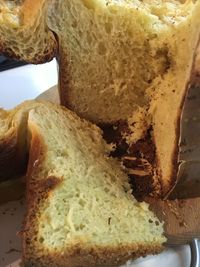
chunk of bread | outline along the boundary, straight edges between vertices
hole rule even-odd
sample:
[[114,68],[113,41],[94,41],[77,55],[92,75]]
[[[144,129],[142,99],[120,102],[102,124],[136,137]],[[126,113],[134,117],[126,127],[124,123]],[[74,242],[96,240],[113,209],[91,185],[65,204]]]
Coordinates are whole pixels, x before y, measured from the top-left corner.
[[200,27],[200,1],[153,0],[133,1],[75,0],[77,1],[54,1],[54,6],[49,9],[48,25],[57,34],[59,41],[59,70],[60,76],[59,80],[61,103],[75,111],[81,116],[97,123],[107,123],[112,124],[120,120],[129,123],[129,133],[126,137],[128,145],[132,146],[139,140],[143,140],[148,146],[147,133],[149,129],[152,142],[155,148],[155,156],[152,174],[153,179],[158,195],[164,196],[168,193],[175,181],[178,168],[178,155],[179,127],[182,108],[190,77],[196,48],[199,39]]
[[23,246],[23,260],[24,266],[66,266],[70,267],[115,266],[129,259],[159,252],[162,248],[162,244],[165,240],[162,225],[144,202],[138,203],[132,195],[130,186],[127,177],[116,160],[108,157],[109,147],[102,138],[100,129],[88,122],[81,119],[70,111],[60,106],[44,102],[29,101],[24,103],[10,112],[14,124],[18,114],[26,113],[27,123],[26,135],[29,153],[26,196],[27,200],[27,213],[24,228],[22,232]]
[[41,63],[46,62],[50,60],[56,55],[57,49],[57,42],[55,37],[53,33],[49,31],[46,23],[46,15],[48,6],[50,1],[48,0],[20,0],[16,1],[4,0],[0,0],[0,52],[1,52],[11,57],[13,57],[33,63]]
[[[96,122],[114,122],[120,119],[126,119],[131,116],[141,108],[145,111],[149,107],[149,103],[156,94],[160,100],[160,94],[169,94],[177,99],[177,92],[181,91],[181,96],[185,90],[185,84],[188,79],[199,34],[200,22],[199,16],[200,10],[200,1],[182,1],[170,0],[166,1],[156,0],[133,1],[79,0],[73,1],[53,1],[54,5],[49,8],[48,26],[58,35],[60,47],[59,51],[61,97],[62,103],[69,106],[83,116]],[[173,95],[172,89],[176,91]]]

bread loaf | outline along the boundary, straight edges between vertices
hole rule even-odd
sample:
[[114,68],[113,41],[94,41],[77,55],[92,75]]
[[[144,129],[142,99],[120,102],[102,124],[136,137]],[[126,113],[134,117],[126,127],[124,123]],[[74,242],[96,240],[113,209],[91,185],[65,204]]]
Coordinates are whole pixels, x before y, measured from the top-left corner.
[[[57,34],[59,41],[59,54],[60,76],[59,80],[61,103],[73,110],[83,117],[100,124],[113,124],[123,120],[129,127],[124,137],[128,146],[133,146],[141,139],[145,146],[149,146],[148,151],[153,145],[155,149],[154,162],[148,162],[148,154],[145,159],[152,170],[148,175],[152,181],[152,192],[163,197],[167,195],[175,181],[178,168],[178,149],[180,120],[184,99],[189,82],[200,30],[200,1],[176,1],[172,0],[166,1],[157,0],[133,1],[92,1],[81,0],[77,1],[54,1],[53,7],[49,9],[48,26]],[[147,137],[151,139],[150,146]]]

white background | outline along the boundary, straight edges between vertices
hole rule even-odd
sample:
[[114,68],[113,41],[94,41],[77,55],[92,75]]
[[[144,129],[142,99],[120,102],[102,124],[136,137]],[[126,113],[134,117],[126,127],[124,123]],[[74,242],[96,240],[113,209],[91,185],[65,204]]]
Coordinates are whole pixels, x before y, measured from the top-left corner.
[[6,108],[8,109],[13,107],[23,101],[29,99],[33,99],[44,91],[53,86],[57,84],[57,68],[56,61],[54,60],[48,63],[39,65],[27,65],[6,71],[0,72],[0,107]]

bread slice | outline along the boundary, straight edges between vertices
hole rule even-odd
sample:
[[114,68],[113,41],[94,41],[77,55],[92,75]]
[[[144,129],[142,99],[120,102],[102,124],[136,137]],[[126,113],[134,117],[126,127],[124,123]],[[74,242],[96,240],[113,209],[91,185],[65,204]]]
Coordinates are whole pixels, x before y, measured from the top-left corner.
[[[124,138],[128,147],[132,147],[142,142],[148,151],[155,150],[153,163],[148,160],[150,155],[146,155],[142,171],[139,175],[137,168],[132,170],[135,174],[134,182],[149,177],[152,181],[152,194],[163,197],[167,195],[175,181],[178,168],[178,158],[179,126],[183,103],[189,82],[200,31],[200,1],[152,0],[114,1],[96,0],[90,1],[82,0],[54,1],[54,5],[49,9],[48,26],[57,34],[59,41],[59,86],[61,103],[75,111],[81,116],[99,124],[114,124],[119,123],[127,124],[127,129]],[[152,169],[149,173],[145,171],[145,163]],[[140,156],[139,161],[144,160]]]
[[41,63],[46,62],[50,60],[55,56],[57,49],[57,42],[55,37],[53,33],[49,31],[46,23],[46,16],[47,9],[49,2],[48,0],[20,0],[16,1],[8,0],[0,0],[0,52],[12,57],[23,60],[33,63]]
[[162,225],[152,212],[148,210],[148,204],[136,201],[132,195],[130,186],[127,177],[121,169],[119,163],[114,159],[108,157],[110,148],[103,139],[99,128],[86,121],[81,119],[70,111],[60,106],[44,102],[33,101],[24,103],[9,113],[14,114],[12,124],[16,119],[17,114],[26,113],[27,121],[27,130],[24,138],[28,139],[29,160],[28,164],[26,193],[27,199],[27,213],[22,234],[23,244],[23,260],[24,266],[71,266],[75,267],[110,266],[115,266],[129,259],[160,251],[165,238],[162,234],[163,230]]

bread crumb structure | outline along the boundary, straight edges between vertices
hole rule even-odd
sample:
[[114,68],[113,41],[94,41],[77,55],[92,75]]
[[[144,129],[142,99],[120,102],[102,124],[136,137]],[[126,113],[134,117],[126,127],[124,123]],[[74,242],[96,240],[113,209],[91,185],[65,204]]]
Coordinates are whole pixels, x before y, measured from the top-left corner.
[[[120,264],[129,259],[144,256],[150,253],[157,253],[162,250],[162,244],[165,240],[162,223],[157,223],[158,219],[148,208],[148,204],[136,201],[132,194],[127,175],[123,172],[118,161],[109,157],[110,148],[102,138],[101,131],[98,127],[80,118],[69,110],[47,102],[28,101],[6,113],[2,109],[0,113],[5,114],[1,118],[1,123],[8,126],[1,133],[1,142],[6,146],[3,140],[7,138],[11,128],[13,133],[12,137],[14,140],[21,127],[25,129],[23,137],[26,142],[26,148],[29,152],[29,158],[26,182],[27,186],[26,193],[27,213],[22,233],[23,245],[23,259],[25,266],[107,266]],[[10,147],[10,152],[20,146],[21,142],[15,142],[15,147]]]
[[151,194],[157,197],[166,197],[176,182],[178,167],[178,146],[180,130],[180,120],[182,109],[190,78],[200,31],[200,1],[152,0],[139,1],[135,0],[107,1],[103,0],[97,1],[77,0],[79,1],[54,1],[54,7],[49,9],[48,24],[49,28],[57,34],[59,41],[59,71],[60,75],[59,84],[61,103],[73,110],[82,117],[98,124],[108,124],[115,125],[116,122],[123,121],[128,124],[130,130],[126,136],[126,140],[129,146],[134,146],[140,139],[147,147],[150,141],[145,138],[150,136],[152,144],[155,148],[155,157],[150,178],[153,183],[151,192],[145,191],[146,195]]

